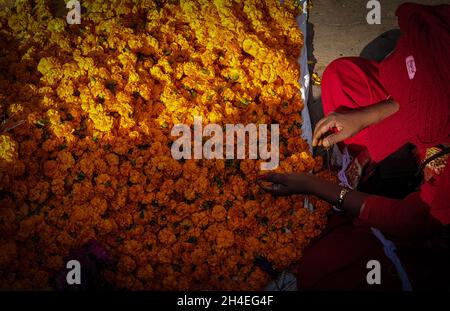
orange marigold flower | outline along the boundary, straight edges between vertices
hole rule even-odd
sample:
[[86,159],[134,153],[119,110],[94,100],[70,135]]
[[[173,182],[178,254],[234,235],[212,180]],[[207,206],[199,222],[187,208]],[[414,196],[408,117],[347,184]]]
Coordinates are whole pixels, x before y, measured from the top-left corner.
[[35,201],[38,203],[43,203],[47,198],[50,186],[47,181],[39,181],[31,190],[29,194],[29,198],[31,201]]
[[227,213],[226,209],[221,205],[215,205],[213,208],[212,213],[212,217],[217,221],[221,221],[225,220]]
[[232,231],[226,230],[222,230],[217,233],[216,242],[218,247],[220,248],[224,248],[231,247],[234,243],[234,235]]
[[120,272],[131,273],[136,267],[135,261],[129,256],[122,256],[119,260],[117,267]]
[[163,228],[165,229],[160,230],[158,236],[159,241],[164,244],[169,245],[173,244],[176,240],[176,237],[172,230],[168,228]]
[[137,273],[137,277],[142,280],[147,281],[151,281],[154,277],[154,271],[151,265],[147,265],[144,267],[142,267],[138,269]]

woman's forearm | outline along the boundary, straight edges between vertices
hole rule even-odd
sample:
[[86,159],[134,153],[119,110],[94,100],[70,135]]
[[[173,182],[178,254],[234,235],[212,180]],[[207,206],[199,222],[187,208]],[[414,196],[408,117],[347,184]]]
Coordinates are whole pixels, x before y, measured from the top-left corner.
[[389,99],[373,105],[371,105],[366,107],[360,110],[361,115],[361,119],[363,123],[363,127],[367,127],[371,125],[375,124],[381,121],[395,113],[399,110],[399,105],[395,100]]
[[312,144],[314,146],[321,145],[327,148],[334,144],[345,140],[355,135],[364,129],[385,119],[398,111],[399,107],[398,103],[393,100],[389,99],[372,105],[356,109],[347,110],[346,112],[334,112],[318,121],[315,127]]
[[[313,175],[308,174],[308,179],[307,184],[308,193],[316,196],[326,201],[331,204],[335,205],[337,202],[342,188],[343,187],[330,182],[319,178]],[[349,190],[343,201],[342,208],[345,211],[354,216],[359,216],[362,207],[368,195],[368,194],[352,190]]]

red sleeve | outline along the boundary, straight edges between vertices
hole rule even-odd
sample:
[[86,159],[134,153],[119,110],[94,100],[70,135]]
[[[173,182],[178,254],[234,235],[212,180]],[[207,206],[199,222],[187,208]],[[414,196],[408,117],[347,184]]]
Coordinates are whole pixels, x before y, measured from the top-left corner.
[[409,195],[405,198],[401,200],[391,199],[379,196],[371,195],[366,199],[364,207],[361,211],[359,219],[370,226],[375,227],[388,234],[396,236],[415,236],[441,229],[442,225],[439,221],[430,214],[429,206],[423,202],[418,191]]

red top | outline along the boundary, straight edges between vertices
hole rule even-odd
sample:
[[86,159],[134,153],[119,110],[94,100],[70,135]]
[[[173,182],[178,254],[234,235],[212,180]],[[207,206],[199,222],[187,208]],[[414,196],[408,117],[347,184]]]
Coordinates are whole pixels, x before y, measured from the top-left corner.
[[[379,65],[379,78],[386,91],[398,102],[400,107],[398,112],[372,127],[394,131],[394,136],[400,136],[406,140],[415,144],[423,154],[426,148],[442,143],[450,143],[450,125],[450,5],[428,6],[407,3],[398,8],[396,14],[398,18],[402,36],[394,52]],[[385,232],[395,235],[414,235],[450,224],[450,168],[448,164],[444,170],[423,184],[419,192],[413,193],[402,200],[389,199],[372,195],[368,197],[360,215],[361,220]],[[390,143],[390,134],[386,133],[383,141],[388,147]],[[369,136],[380,131],[368,131]]]

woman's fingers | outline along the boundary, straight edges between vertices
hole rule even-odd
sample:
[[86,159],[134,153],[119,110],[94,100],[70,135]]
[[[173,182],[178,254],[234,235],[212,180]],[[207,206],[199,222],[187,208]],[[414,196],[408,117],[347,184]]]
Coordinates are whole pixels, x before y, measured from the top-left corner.
[[281,193],[282,188],[284,187],[286,187],[281,184],[275,183],[273,183],[269,185],[264,185],[260,182],[257,182],[258,185],[265,191],[274,195],[280,195]]
[[284,174],[276,173],[267,173],[258,176],[258,180],[270,182],[278,184],[284,184]]
[[318,145],[320,138],[329,130],[334,127],[336,127],[336,123],[337,123],[334,117],[330,118],[328,117],[325,121],[317,125],[314,133],[313,140],[313,146],[314,146]]
[[[283,189],[284,188],[286,187],[284,178],[285,176],[284,174],[274,173],[265,173],[267,174],[259,175],[258,177],[257,184],[265,191],[274,195],[282,195]],[[268,182],[272,183],[270,185],[266,185],[261,182]]]
[[322,142],[322,144],[325,148],[329,148],[332,145],[342,141],[346,139],[345,135],[344,135],[343,131],[339,131],[324,138]]
[[325,117],[321,119],[316,123],[316,124],[313,135],[313,139],[312,144],[314,146],[318,145],[320,136],[317,136],[317,132],[319,128],[328,118],[329,117]]

